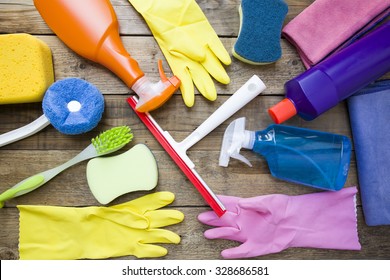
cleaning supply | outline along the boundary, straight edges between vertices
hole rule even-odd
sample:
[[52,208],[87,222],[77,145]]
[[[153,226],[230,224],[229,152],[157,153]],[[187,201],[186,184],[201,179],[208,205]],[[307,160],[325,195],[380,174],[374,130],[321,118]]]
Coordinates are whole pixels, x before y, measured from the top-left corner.
[[101,92],[92,84],[84,80],[77,78],[67,78],[54,82],[46,91],[42,103],[43,110],[44,114],[36,120],[29,124],[19,128],[0,135],[0,147],[30,136],[36,133],[51,124],[60,132],[64,134],[72,135],[84,133],[89,131],[96,127],[101,119],[104,109],[104,98]]
[[57,82],[50,86],[45,95],[42,102],[42,106],[44,114],[50,121],[53,126],[62,133],[70,135],[80,134],[90,131],[97,126],[102,117],[104,109],[104,97],[97,87],[86,81],[78,78],[67,78]]
[[240,109],[261,93],[266,88],[264,84],[258,76],[254,75],[196,129],[180,143],[177,143],[170,134],[162,129],[149,113],[144,114],[140,113],[135,110],[137,102],[136,98],[132,97],[128,99],[128,103],[149,130],[191,182],[218,216],[222,216],[226,211],[224,206],[206,183],[196,171],[194,164],[186,154],[187,150],[199,141]]
[[362,34],[376,25],[389,15],[390,11],[390,0],[374,0],[370,1],[358,0],[316,0],[288,23],[282,30],[282,34],[297,50],[306,68],[310,68],[318,63],[331,54],[336,52],[342,47],[352,41],[357,34]]
[[135,9],[143,16],[172,70],[175,75],[181,80],[181,84],[180,88],[185,105],[191,108],[194,104],[194,84],[202,95],[207,99],[213,101],[217,98],[216,90],[213,82],[212,77],[222,84],[228,84],[230,79],[221,63],[230,66],[231,60],[228,53],[202,11],[195,0],[164,0],[166,1],[152,0],[147,1],[141,0],[129,0]]
[[333,107],[362,88],[380,77],[390,71],[390,22],[387,22],[357,41],[341,50],[315,66],[311,68],[285,84],[286,98],[268,110],[273,121],[280,124],[297,114],[305,120],[312,120],[324,112]]
[[41,101],[46,90],[54,82],[54,75],[51,50],[46,43],[34,36],[23,33],[17,34],[8,34],[0,35],[0,104],[39,102]]
[[139,97],[140,101],[136,109],[143,112],[156,109],[168,100],[179,87],[180,81],[175,77],[167,78],[163,72],[161,60],[159,63],[160,81],[153,83],[146,77],[139,67],[137,61],[132,58],[124,47],[119,34],[119,27],[115,12],[109,0],[69,0],[65,1],[61,0],[54,0],[50,1],[42,0],[34,0],[35,6],[47,24],[66,45],[81,56],[103,65],[109,69],[125,82]]
[[346,181],[350,164],[351,152],[351,143],[348,137],[340,135],[290,126],[276,125],[271,125],[263,131],[251,131],[245,130],[245,118],[239,118],[232,122],[225,131],[218,165],[227,167],[231,157],[242,161],[251,166],[250,162],[240,153],[241,148],[249,149],[265,157],[272,175],[277,178],[317,188],[334,191],[340,190],[344,185]]
[[4,207],[4,201],[30,192],[38,188],[69,167],[83,161],[99,156],[107,155],[120,149],[132,140],[133,136],[129,127],[125,126],[119,126],[106,131],[91,140],[91,144],[81,152],[73,158],[65,163],[54,168],[32,176],[22,181],[6,191],[0,194],[0,208]]
[[208,239],[226,239],[243,243],[236,247],[223,250],[221,254],[224,258],[230,259],[235,258],[248,258],[280,252],[288,248],[298,247],[347,250],[361,250],[357,228],[356,203],[357,187],[349,187],[336,192],[323,192],[293,196],[278,194],[272,194],[249,198],[242,198],[231,196],[219,196],[227,207],[227,213],[222,217],[218,217],[212,212],[205,212],[198,215],[198,220],[207,225],[215,227],[204,232],[204,236]]
[[281,42],[281,31],[283,23],[288,11],[288,5],[282,0],[242,0],[239,7],[240,25],[239,33],[232,52],[233,56],[246,63],[257,65],[267,64],[275,62],[282,56]]
[[99,203],[106,204],[118,197],[126,193],[137,191],[154,189],[158,182],[158,173],[157,162],[149,148],[143,144],[137,144],[126,152],[119,155],[108,157],[100,157],[92,159],[88,162],[86,172],[88,184],[92,193]]
[[47,260],[56,259],[62,260],[85,259],[102,259],[106,258],[133,255],[139,258],[149,258],[162,257],[168,253],[167,248],[154,244],[159,243],[176,244],[180,243],[180,236],[173,232],[161,228],[179,223],[184,219],[183,213],[177,210],[159,209],[173,202],[175,194],[168,192],[156,192],[125,203],[108,207],[68,207],[19,205],[20,216],[19,237],[19,251],[20,259],[29,259],[34,260],[43,259]]
[[390,225],[390,153],[388,144],[390,137],[390,128],[389,124],[390,116],[390,80],[381,80],[371,84],[349,98],[348,103],[349,115],[353,138],[356,157],[357,171],[362,204],[365,222],[368,226]]

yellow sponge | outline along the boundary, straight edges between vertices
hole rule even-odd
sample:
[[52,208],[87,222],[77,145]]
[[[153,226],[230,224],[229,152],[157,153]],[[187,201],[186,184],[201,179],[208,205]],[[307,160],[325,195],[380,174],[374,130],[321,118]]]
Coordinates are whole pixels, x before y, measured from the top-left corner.
[[0,104],[22,103],[37,102],[41,101],[47,88],[54,82],[54,76],[51,51],[49,47],[44,42],[29,34],[19,33],[21,34],[12,34],[0,35]]

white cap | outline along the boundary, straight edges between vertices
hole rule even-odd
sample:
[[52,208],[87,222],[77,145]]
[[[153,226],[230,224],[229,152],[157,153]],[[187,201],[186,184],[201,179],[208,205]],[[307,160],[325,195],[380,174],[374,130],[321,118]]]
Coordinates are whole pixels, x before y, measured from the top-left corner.
[[227,167],[231,157],[239,160],[245,163],[250,166],[252,166],[250,162],[243,156],[240,153],[241,148],[252,149],[254,144],[255,132],[245,130],[245,117],[237,119],[231,123],[229,125],[225,131],[219,160],[219,166]]

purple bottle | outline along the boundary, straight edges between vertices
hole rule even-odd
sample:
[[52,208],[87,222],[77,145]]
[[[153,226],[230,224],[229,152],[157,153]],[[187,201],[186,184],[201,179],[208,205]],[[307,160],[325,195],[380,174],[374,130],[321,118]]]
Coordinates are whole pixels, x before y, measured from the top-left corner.
[[359,90],[387,73],[390,69],[390,20],[378,28],[354,43],[346,47],[288,82],[285,85],[286,98],[269,109],[268,112],[275,123],[282,123],[297,114],[306,120],[311,120],[333,107]]

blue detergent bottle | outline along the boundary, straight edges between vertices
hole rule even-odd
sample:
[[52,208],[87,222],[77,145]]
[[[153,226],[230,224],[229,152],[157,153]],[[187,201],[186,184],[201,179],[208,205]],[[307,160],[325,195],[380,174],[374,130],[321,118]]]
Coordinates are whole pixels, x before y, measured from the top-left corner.
[[252,167],[250,162],[240,153],[241,148],[249,149],[263,156],[267,161],[271,174],[275,177],[280,179],[321,189],[333,191],[340,190],[344,185],[347,178],[350,163],[351,151],[351,142],[348,137],[330,133],[289,126],[273,124],[264,130],[258,131],[251,131],[245,130],[245,118],[239,118],[232,122],[226,129],[223,140],[219,161],[219,165],[227,167],[231,157],[242,161]]

